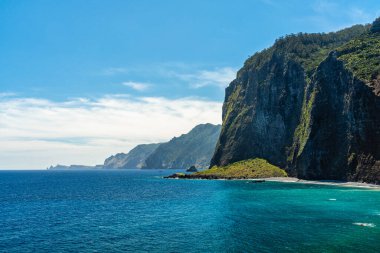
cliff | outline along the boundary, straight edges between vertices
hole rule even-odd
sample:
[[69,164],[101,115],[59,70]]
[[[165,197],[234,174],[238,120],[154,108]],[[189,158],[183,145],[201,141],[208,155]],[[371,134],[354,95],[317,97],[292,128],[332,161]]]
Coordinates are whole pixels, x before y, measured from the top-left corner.
[[141,144],[130,150],[127,154],[123,153],[119,153],[108,158],[104,162],[104,169],[140,169],[145,165],[145,161],[147,157],[155,151],[160,144]]
[[87,170],[102,169],[103,167],[103,165],[88,166],[84,165],[68,165],[70,166],[63,165],[59,165],[59,164],[55,166],[51,166],[46,169],[49,170]]
[[223,124],[219,140],[210,165],[224,166],[238,161],[255,158],[262,158],[274,165],[285,169],[289,175],[305,179],[329,179],[359,181],[380,183],[380,97],[380,40],[378,19],[370,26],[355,26],[338,32],[325,34],[305,34],[291,35],[277,40],[272,47],[257,53],[247,60],[234,81],[227,87],[223,110]]
[[69,169],[73,170],[90,169],[187,169],[192,166],[198,168],[208,168],[221,129],[221,125],[204,124],[195,126],[189,133],[184,134],[177,138],[175,137],[167,143],[142,144],[138,145],[127,153],[119,153],[106,158],[103,165],[90,166],[76,165],[65,166],[63,165],[51,166],[47,169],[60,170]]
[[220,125],[202,124],[193,128],[189,133],[181,135],[180,137],[175,137],[171,140],[169,142],[161,144],[152,154],[147,157],[144,168],[147,169],[186,169],[193,165],[197,168],[208,168],[218,138],[220,133],[221,127]]

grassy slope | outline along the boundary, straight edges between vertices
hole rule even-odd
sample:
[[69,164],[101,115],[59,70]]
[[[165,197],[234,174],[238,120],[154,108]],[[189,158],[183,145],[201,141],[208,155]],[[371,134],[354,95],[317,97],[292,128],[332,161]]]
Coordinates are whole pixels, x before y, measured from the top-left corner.
[[269,163],[263,159],[255,158],[257,159],[252,159],[236,162],[223,167],[219,167],[215,166],[207,170],[193,174],[199,176],[208,176],[212,175],[221,178],[237,178],[235,179],[244,178],[255,178],[278,177],[286,177],[287,175],[285,171]]
[[354,73],[356,77],[367,82],[369,82],[380,74],[380,33],[369,33],[365,35],[350,41],[346,44],[338,48],[339,59],[343,60],[348,68]]

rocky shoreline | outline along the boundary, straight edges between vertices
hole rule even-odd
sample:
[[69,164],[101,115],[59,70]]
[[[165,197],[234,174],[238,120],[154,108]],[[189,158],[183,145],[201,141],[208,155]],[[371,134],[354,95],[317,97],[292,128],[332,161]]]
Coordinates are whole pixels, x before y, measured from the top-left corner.
[[214,180],[220,179],[223,180],[253,180],[252,178],[246,177],[241,177],[223,176],[219,176],[211,174],[190,174],[180,173],[176,173],[168,176],[163,177],[169,179],[195,179]]

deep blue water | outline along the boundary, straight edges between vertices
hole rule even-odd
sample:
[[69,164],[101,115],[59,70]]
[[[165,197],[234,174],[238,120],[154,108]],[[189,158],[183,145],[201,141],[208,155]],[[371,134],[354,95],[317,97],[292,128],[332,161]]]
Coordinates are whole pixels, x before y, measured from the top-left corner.
[[[160,176],[171,172],[149,171],[0,171],[0,252],[206,252],[380,252],[380,191],[350,188],[270,182],[255,184],[239,181],[176,180],[162,179]],[[358,226],[353,223],[368,223],[369,226]]]

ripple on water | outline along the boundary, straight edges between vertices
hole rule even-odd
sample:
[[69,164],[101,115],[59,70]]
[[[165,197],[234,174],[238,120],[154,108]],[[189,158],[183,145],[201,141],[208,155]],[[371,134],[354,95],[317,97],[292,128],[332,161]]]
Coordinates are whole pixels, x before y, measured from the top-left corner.
[[275,182],[260,184],[247,184],[243,181],[201,180],[168,180],[161,178],[162,173],[158,171],[145,171],[123,170],[121,171],[85,171],[61,172],[57,171],[25,172],[0,171],[0,253],[5,249],[8,253],[29,252],[55,253],[60,252],[228,252],[326,252],[336,251],[356,253],[360,249],[365,252],[379,252],[380,244],[380,191],[320,185],[295,184]]

